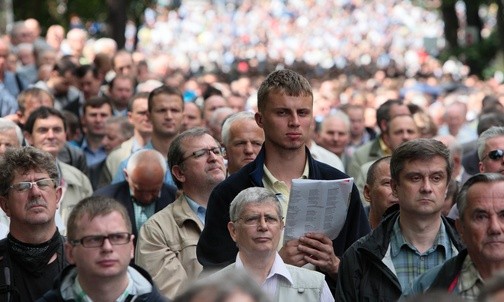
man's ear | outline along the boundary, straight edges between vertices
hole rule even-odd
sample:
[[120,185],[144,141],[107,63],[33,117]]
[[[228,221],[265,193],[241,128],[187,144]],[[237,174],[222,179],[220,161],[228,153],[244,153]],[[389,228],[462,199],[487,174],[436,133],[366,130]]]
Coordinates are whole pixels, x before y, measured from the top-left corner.
[[0,196],[0,206],[4,212],[5,212],[8,217],[10,217],[10,209],[8,203],[8,199],[4,196]]
[[397,183],[393,180],[391,178],[390,183],[390,184],[392,191],[392,193],[394,197],[398,198],[397,191]]
[[260,128],[263,128],[263,124],[262,115],[260,112],[256,112],[254,116],[256,121],[256,122]]
[[363,194],[364,197],[367,202],[371,204],[370,189],[369,185],[367,183],[364,187]]
[[125,169],[124,167],[123,172],[124,176],[126,181],[128,181],[128,176],[129,178],[128,173],[126,167]]
[[236,242],[236,229],[234,223],[230,221],[229,223],[228,221],[227,227],[230,235],[234,242]]
[[69,242],[65,242],[64,249],[65,254],[67,261],[71,264],[75,264],[75,259],[73,253],[74,246],[70,243]]
[[179,165],[176,165],[171,168],[172,172],[175,177],[180,183],[184,183],[186,179],[184,174],[182,170]]
[[463,242],[464,240],[464,229],[463,224],[460,217],[455,220],[455,225],[456,229],[459,234],[459,235]]
[[26,131],[22,132],[24,133],[25,140],[27,141],[29,145],[33,145],[32,137],[30,133]]

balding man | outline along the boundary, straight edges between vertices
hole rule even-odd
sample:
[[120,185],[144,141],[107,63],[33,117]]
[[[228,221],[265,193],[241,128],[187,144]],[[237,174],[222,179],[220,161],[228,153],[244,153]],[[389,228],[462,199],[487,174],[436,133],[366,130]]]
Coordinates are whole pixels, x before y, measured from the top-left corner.
[[130,158],[124,172],[126,180],[121,182],[104,187],[96,191],[93,195],[111,197],[121,202],[127,209],[133,225],[133,233],[137,239],[138,231],[145,221],[153,215],[175,200],[176,190],[175,188],[164,183],[164,177],[167,170],[167,163],[163,156],[156,150],[143,149],[133,154]]
[[228,160],[227,165],[228,174],[232,174],[255,159],[261,148],[264,141],[264,132],[257,124],[255,120],[254,113],[245,111],[233,114],[226,119],[222,127],[222,143],[226,150],[225,158]]

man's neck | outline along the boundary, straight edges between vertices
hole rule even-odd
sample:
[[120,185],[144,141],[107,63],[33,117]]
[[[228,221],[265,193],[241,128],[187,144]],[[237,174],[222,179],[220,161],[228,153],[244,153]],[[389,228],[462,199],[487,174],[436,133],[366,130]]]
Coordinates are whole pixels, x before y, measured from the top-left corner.
[[306,153],[305,146],[295,150],[291,150],[279,149],[272,146],[271,147],[266,144],[265,149],[266,156],[265,161],[266,166],[273,176],[279,180],[285,182],[288,186],[290,188],[292,180],[301,177],[305,168],[306,162]]
[[420,217],[413,215],[408,215],[400,211],[399,222],[402,234],[406,241],[410,243],[422,254],[432,247],[440,228],[442,222],[441,215],[432,215],[429,217],[424,216]]
[[275,260],[276,252],[277,251],[273,251],[269,253],[264,255],[253,255],[249,260],[249,257],[243,253],[239,251],[239,257],[243,264],[245,269],[260,285],[263,284],[267,277],[270,272]]
[[142,133],[136,130],[134,132],[134,138],[139,146],[145,146],[150,139],[151,139],[151,135],[150,133],[146,134],[142,134]]
[[503,261],[497,262],[488,261],[484,261],[480,258],[476,259],[471,259],[475,266],[481,277],[485,280],[489,279],[504,270],[504,263]]
[[92,151],[96,151],[103,146],[102,145],[103,136],[88,135],[85,139],[86,139],[89,150],[90,148]]
[[166,158],[167,158],[169,148],[174,138],[175,137],[163,137],[156,135],[153,134],[151,137],[151,144],[153,145],[154,149],[158,151]]
[[56,226],[54,223],[39,225],[28,225],[18,226],[11,223],[10,226],[10,233],[13,237],[19,241],[24,243],[35,244],[41,244],[49,241],[54,235],[56,231]]
[[129,281],[127,274],[126,273],[120,276],[111,278],[109,277],[101,279],[92,278],[91,280],[85,280],[82,276],[78,275],[77,276],[79,283],[84,291],[89,297],[93,301],[109,302],[113,302],[117,300],[126,289],[128,285]]

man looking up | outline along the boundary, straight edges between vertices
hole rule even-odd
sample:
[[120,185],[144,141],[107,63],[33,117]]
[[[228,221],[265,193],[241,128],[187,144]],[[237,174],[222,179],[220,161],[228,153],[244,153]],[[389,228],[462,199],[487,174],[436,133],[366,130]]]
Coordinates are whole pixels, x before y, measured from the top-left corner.
[[[209,268],[222,267],[231,263],[236,257],[237,249],[227,230],[227,224],[230,220],[228,211],[230,203],[237,194],[244,189],[254,186],[264,187],[281,196],[283,209],[286,213],[292,179],[302,178],[317,179],[340,179],[349,177],[335,168],[313,160],[305,144],[309,138],[310,128],[313,122],[313,95],[311,86],[305,78],[291,70],[279,70],[270,74],[261,85],[258,92],[258,111],[255,115],[256,123],[264,130],[265,141],[260,152],[254,161],[230,176],[215,188],[209,199],[205,225],[198,244],[197,252],[200,263]],[[351,195],[346,221],[338,237],[333,240],[319,233],[308,233],[298,239],[287,242],[279,252],[285,263],[302,266],[308,263],[316,267],[334,281],[338,271],[339,257],[356,240],[369,232],[369,225],[360,200],[358,191],[354,185]]]
[[153,277],[161,292],[167,297],[173,299],[176,295],[189,281],[193,281],[197,279],[202,269],[196,258],[196,244],[204,225],[206,208],[209,196],[215,186],[225,179],[225,169],[222,149],[217,141],[203,128],[194,128],[185,131],[176,137],[170,147],[168,155],[171,172],[178,188],[182,193],[179,198],[148,220],[140,230],[136,253],[136,263],[145,268]]
[[58,170],[52,155],[32,147],[8,149],[0,160],[0,206],[10,219],[10,230],[7,238],[0,241],[0,287],[6,290],[0,292],[0,301],[19,301],[28,302],[35,301],[51,288],[52,281],[63,269],[66,265],[63,249],[64,239],[58,231],[55,221],[55,215],[62,193],[62,188],[58,186],[59,180]]

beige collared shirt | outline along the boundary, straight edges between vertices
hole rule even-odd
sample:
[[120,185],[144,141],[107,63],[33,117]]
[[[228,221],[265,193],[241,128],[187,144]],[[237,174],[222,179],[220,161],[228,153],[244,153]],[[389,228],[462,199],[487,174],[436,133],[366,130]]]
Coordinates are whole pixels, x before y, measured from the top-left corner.
[[[263,167],[264,175],[262,180],[265,188],[275,193],[279,199],[282,207],[283,216],[285,221],[290,193],[290,189],[287,184],[283,181],[278,180],[268,169],[264,163]],[[303,173],[299,179],[308,179],[309,173],[309,165],[307,160],[305,166]],[[279,243],[278,250],[280,250],[283,245],[283,231]]]

